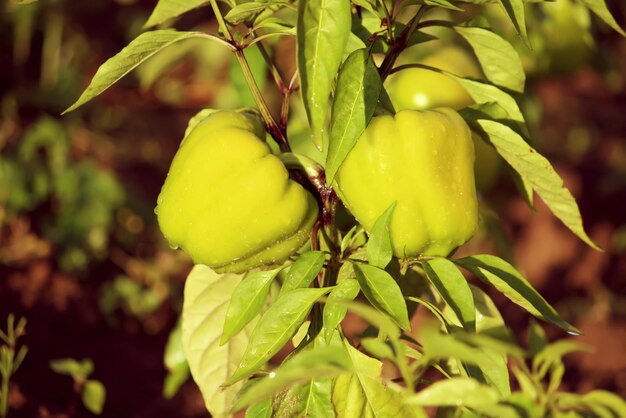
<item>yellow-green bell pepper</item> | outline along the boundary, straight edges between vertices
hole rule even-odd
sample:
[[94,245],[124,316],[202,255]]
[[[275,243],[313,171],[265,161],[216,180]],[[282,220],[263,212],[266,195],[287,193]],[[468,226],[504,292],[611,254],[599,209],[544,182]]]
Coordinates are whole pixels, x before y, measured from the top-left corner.
[[338,194],[351,212],[367,231],[371,231],[375,222],[392,203],[397,202],[392,216],[390,230],[394,253],[397,257],[406,258],[420,255],[435,256],[445,256],[472,236],[478,225],[477,200],[474,179],[474,146],[468,126],[457,112],[446,107],[427,111],[403,110],[393,116],[385,115],[374,117],[339,169],[335,184]]
[[289,178],[288,171],[278,157],[272,154],[265,140],[265,132],[259,117],[249,112],[221,111],[212,114],[197,125],[184,140],[176,154],[158,199],[157,212],[159,226],[172,247],[180,247],[191,256],[195,263],[205,264],[220,272],[242,272],[258,266],[280,263],[300,248],[307,240],[318,213],[318,207],[314,197],[299,184]]

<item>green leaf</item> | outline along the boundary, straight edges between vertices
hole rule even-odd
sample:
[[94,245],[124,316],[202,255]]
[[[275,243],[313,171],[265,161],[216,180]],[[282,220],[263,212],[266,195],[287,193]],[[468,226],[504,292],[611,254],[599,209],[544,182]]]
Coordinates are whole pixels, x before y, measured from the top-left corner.
[[512,46],[508,42],[498,35],[488,30],[475,27],[455,27],[455,31],[461,35],[470,45],[474,51],[488,80],[497,85],[519,93],[524,92],[525,75],[520,57]]
[[473,365],[463,363],[469,376],[474,378],[488,385],[496,390],[500,396],[508,396],[511,394],[510,379],[507,363],[507,356],[489,347],[481,347],[479,346],[475,349],[482,354],[477,364]]
[[175,396],[178,391],[183,384],[189,379],[190,375],[190,370],[187,362],[183,363],[184,364],[179,365],[172,369],[169,369],[163,383],[162,394],[165,399],[170,399]]
[[[351,369],[351,363],[346,351],[335,346],[326,346],[302,351],[291,358],[264,378],[258,379],[249,387],[245,391],[232,407],[235,412],[269,397],[271,397],[284,390],[307,383],[316,378],[333,376]],[[299,413],[291,416],[301,416]]]
[[296,36],[296,28],[291,24],[283,19],[276,17],[266,17],[255,23],[254,30],[262,29],[264,34],[273,33],[279,33],[291,35]]
[[250,274],[241,281],[234,289],[228,308],[224,322],[224,326],[222,335],[220,339],[220,345],[226,343],[230,338],[238,333],[259,314],[265,303],[272,282],[281,269],[281,267],[273,270],[259,271]]
[[626,401],[617,394],[602,390],[594,390],[582,396],[582,401],[589,405],[597,405],[605,407],[611,410],[616,417],[624,416],[626,409]]
[[164,381],[163,390],[163,394],[165,398],[169,399],[174,396],[180,387],[189,377],[190,373],[184,351],[182,340],[182,322],[179,318],[175,327],[170,333],[165,349],[163,361],[168,373]]
[[357,279],[363,292],[372,305],[391,316],[391,317],[403,330],[409,330],[410,326],[406,304],[400,288],[396,282],[386,271],[367,264],[354,264],[354,267]]
[[502,397],[510,395],[510,381],[507,363],[507,356],[511,355],[520,359],[524,357],[524,351],[517,346],[494,303],[482,290],[474,286],[470,285],[476,309],[476,333],[465,333],[454,330],[455,339],[472,344],[478,350],[483,352],[475,367],[468,364],[465,365],[469,375],[488,383],[498,390]]
[[364,230],[359,226],[361,225],[354,225],[342,238],[340,246],[341,255],[342,254],[346,253],[345,252],[352,243],[353,238],[358,234],[362,234]]
[[332,82],[338,70],[351,29],[351,9],[349,0],[309,0],[299,2],[297,30],[297,60],[304,104],[312,131],[312,139],[318,149],[322,149],[326,133],[326,119]]
[[89,85],[76,102],[63,112],[64,114],[74,110],[89,101],[103,92],[139,65],[160,51],[175,43],[185,39],[194,38],[200,38],[216,40],[217,38],[201,32],[178,32],[174,30],[157,30],[149,32],[142,33],[120,52],[108,60],[99,67]]
[[526,26],[525,13],[525,5],[524,0],[498,0],[498,1],[507,14],[511,20],[514,26],[516,31],[520,36],[525,45],[530,48],[530,44],[528,39]]
[[[433,303],[423,299],[411,296],[409,296],[408,299],[409,300],[423,306],[429,310],[441,323],[448,331],[455,325],[455,321],[450,317],[443,312],[436,306]],[[461,325],[457,318],[459,328]]]
[[532,187],[539,195],[556,217],[560,219],[568,228],[582,240],[594,249],[601,250],[589,237],[584,230],[578,205],[568,189],[563,186],[563,181],[547,159],[530,146],[516,133],[508,127],[500,123],[488,120],[478,120],[477,123],[480,128],[487,136],[498,152]]
[[540,352],[547,346],[548,342],[547,338],[543,329],[536,321],[532,320],[529,326],[529,356],[533,357]]
[[546,390],[546,396],[552,396],[558,390],[562,382],[563,377],[565,372],[565,367],[562,361],[559,359],[553,362],[550,368],[550,374],[548,384]]
[[395,360],[395,356],[393,351],[391,347],[385,342],[377,338],[362,338],[360,342],[363,347],[367,351],[378,359],[382,359]]
[[189,11],[209,3],[209,0],[159,0],[158,2],[144,26],[145,28],[161,24],[168,20],[179,16]]
[[393,253],[390,230],[390,226],[391,218],[396,206],[395,200],[376,221],[369,236],[369,240],[367,244],[367,256],[369,263],[377,267],[384,269],[392,259]]
[[102,412],[106,398],[106,390],[104,386],[100,381],[94,380],[87,380],[84,385],[81,394],[82,402],[86,409],[93,413],[93,414],[100,415]]
[[272,418],[272,399],[266,399],[250,407],[246,411],[245,418]]
[[333,404],[338,417],[347,418],[376,417],[387,417],[402,418],[425,417],[421,409],[408,407],[402,404],[400,395],[392,388],[387,386],[381,381],[380,376],[382,366],[381,362],[362,353],[344,341],[347,350],[352,362],[355,372],[343,374],[335,378],[332,397]]
[[182,322],[180,317],[176,325],[172,331],[171,331],[166,344],[163,361],[166,369],[171,370],[186,362],[186,358],[184,353],[182,341]]
[[516,379],[519,386],[519,392],[514,393],[517,395],[523,394],[529,398],[534,402],[538,396],[536,387],[532,377],[518,367],[513,365],[512,371]]
[[476,310],[476,332],[484,334],[504,342],[516,342],[511,332],[507,327],[500,312],[490,297],[483,291],[479,288],[470,284],[470,288],[472,292]]
[[[321,377],[314,377],[306,383],[286,390],[274,397],[274,418],[309,417],[334,418],[335,414],[331,399],[333,377],[324,377],[321,370],[316,370],[315,375],[320,373]],[[351,370],[351,363],[342,345],[340,335],[336,330],[327,340],[317,337],[304,350],[313,348],[314,351],[321,352],[320,348],[324,349],[332,348],[328,352],[331,357],[324,359],[309,361],[308,369],[301,374],[309,375],[311,369],[316,369],[319,364],[330,370],[330,375],[335,376],[338,371]],[[330,369],[333,365],[337,367],[337,370]]]
[[79,361],[69,358],[63,359],[51,360],[49,363],[50,368],[57,373],[71,376],[74,380],[85,381],[93,371],[94,368],[93,363],[90,359]]
[[311,320],[305,320],[300,326],[291,339],[291,343],[295,348],[299,348],[302,343],[303,347],[307,345],[309,341],[307,338],[309,333],[309,329],[311,328]]
[[328,154],[325,167],[328,185],[332,183],[339,168],[365,129],[375,111],[382,84],[378,71],[371,58],[367,49],[358,49],[350,54],[343,64],[339,73],[332,109],[330,129],[330,141]]
[[275,8],[273,7],[289,6],[291,3],[284,1],[273,1],[269,2],[251,2],[238,4],[234,7],[224,16],[225,20],[234,25],[236,25],[252,18],[259,13],[270,7]]
[[276,399],[277,409],[274,418],[308,417],[334,418],[335,414],[331,399],[332,386],[333,380],[330,378],[316,378],[303,385],[290,389],[282,394]]
[[324,262],[324,253],[321,251],[310,251],[299,256],[297,260],[290,268],[285,278],[280,295],[295,289],[308,287],[322,269]]
[[231,385],[258,370],[279,351],[286,342],[293,336],[307,316],[313,305],[320,297],[332,290],[332,288],[300,288],[291,291],[278,298],[263,315],[251,335],[250,341],[240,362],[238,367],[233,374],[224,385]]
[[376,13],[376,8],[375,10],[376,4],[376,0],[352,0],[352,3],[355,5],[363,8],[375,15]]
[[612,28],[622,35],[622,36],[626,36],[626,32],[621,28],[612,15],[607,6],[604,0],[582,0],[586,7],[587,7],[599,17]]
[[[347,279],[338,283],[336,287],[330,293],[326,301],[323,312],[323,321],[324,333],[327,340],[335,329],[342,321],[346,314],[347,310],[346,302],[350,302],[354,300],[360,291],[359,283],[353,279]],[[341,300],[343,303],[336,303]]]
[[554,308],[548,303],[516,269],[505,261],[495,256],[483,254],[467,257],[459,260],[455,260],[455,262],[470,271],[484,281],[492,285],[505,296],[535,316],[560,327],[566,331],[573,334],[581,334],[578,330],[561,318]]
[[428,277],[443,299],[452,309],[467,331],[475,331],[476,327],[476,318],[474,301],[472,292],[465,278],[454,264],[454,263],[444,258],[437,258],[424,262],[423,265]]
[[471,378],[465,377],[455,377],[433,383],[425,389],[405,399],[406,403],[411,405],[428,406],[449,406],[453,407],[464,406],[472,408],[478,408],[487,405],[495,405],[499,400],[499,395],[494,389]]
[[592,347],[570,340],[561,340],[547,346],[533,358],[532,370],[541,380],[545,376],[547,372],[556,362],[560,362],[565,355],[579,351],[584,351],[589,352],[593,351]]
[[[477,120],[486,119],[494,120],[506,125],[522,135],[527,136],[527,128],[522,123],[514,121],[506,110],[496,102],[488,102],[478,103],[462,109],[458,111],[461,115],[471,127]],[[489,141],[484,139],[487,144],[490,144]]]
[[447,72],[441,72],[446,75],[455,79],[464,87],[477,104],[488,103],[497,103],[507,115],[507,119],[523,126],[525,121],[520,109],[514,98],[502,90],[495,86],[477,81],[466,79]]
[[347,307],[349,311],[359,316],[378,329],[380,333],[388,336],[393,340],[397,340],[400,335],[400,329],[388,314],[381,311],[363,303],[357,302],[349,302],[337,301],[336,304],[341,304]]
[[451,10],[459,11],[463,11],[464,10],[452,4],[446,0],[423,0],[423,3],[427,5],[433,6],[437,6],[443,8]]
[[214,416],[223,416],[227,414],[237,393],[242,385],[237,384],[227,388],[221,387],[227,378],[237,367],[256,321],[251,323],[241,332],[229,340],[227,344],[219,346],[220,339],[229,301],[235,288],[241,281],[243,276],[236,274],[218,274],[205,265],[195,265],[185,282],[184,303],[182,315],[183,325],[183,345],[192,375],[202,393],[208,411]]
[[[454,333],[449,335],[443,334],[436,328],[432,326],[425,326],[418,332],[418,338],[423,347],[424,356],[434,360],[447,359],[455,359],[463,363],[468,374],[474,378],[488,384],[496,389],[504,396],[510,394],[509,377],[505,358],[500,351],[509,351],[507,347],[495,340],[489,341],[487,337],[474,334]],[[499,350],[493,350],[495,346]]]

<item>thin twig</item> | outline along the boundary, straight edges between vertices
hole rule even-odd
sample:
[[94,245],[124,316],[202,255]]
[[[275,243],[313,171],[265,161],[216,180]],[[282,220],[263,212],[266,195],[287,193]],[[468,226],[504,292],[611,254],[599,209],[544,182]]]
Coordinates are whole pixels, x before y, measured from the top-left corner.
[[240,65],[249,88],[255,100],[257,106],[265,123],[267,130],[278,144],[282,151],[289,151],[289,147],[286,136],[274,119],[267,105],[255,80],[248,62],[243,52],[243,47],[236,43],[224,20],[216,0],[210,0],[211,5],[217,20],[220,30],[229,42],[236,47],[234,52],[237,60]]
[[383,82],[391,72],[396,60],[400,54],[408,45],[408,41],[413,34],[417,29],[419,23],[424,14],[429,8],[428,6],[420,6],[420,8],[416,14],[407,25],[399,36],[395,41],[390,51],[385,58],[379,69],[379,73],[381,78]]

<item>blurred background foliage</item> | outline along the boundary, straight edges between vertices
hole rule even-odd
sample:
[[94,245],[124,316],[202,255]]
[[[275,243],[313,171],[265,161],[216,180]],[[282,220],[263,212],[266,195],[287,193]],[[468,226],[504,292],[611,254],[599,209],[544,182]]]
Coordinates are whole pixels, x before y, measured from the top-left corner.
[[[9,396],[12,417],[65,417],[72,403],[72,383],[50,370],[49,361],[60,358],[90,358],[95,365],[94,376],[108,389],[103,414],[111,417],[207,416],[200,395],[191,381],[175,337],[184,279],[192,264],[184,254],[170,250],[157,229],[153,208],[161,185],[189,118],[203,107],[232,108],[254,105],[239,67],[228,51],[215,43],[188,39],[162,52],[94,101],[67,115],[60,115],[78,96],[98,67],[141,32],[155,0],[5,0],[0,3],[0,273],[0,320],[12,312],[28,318],[28,330],[23,339],[31,350],[14,379]],[[567,362],[566,389],[582,391],[603,387],[626,396],[626,117],[626,41],[604,26],[574,0],[560,0],[554,3],[527,5],[532,51],[522,45],[497,8],[490,7],[485,17],[477,17],[477,9],[468,6],[466,17],[475,19],[475,24],[495,26],[518,48],[528,74],[527,94],[520,98],[534,134],[535,146],[550,158],[578,200],[592,238],[603,246],[605,253],[596,253],[577,241],[540,203],[533,213],[516,194],[513,184],[503,172],[483,191],[484,229],[462,252],[496,252],[519,265],[545,297],[587,334],[581,340],[596,346],[596,354],[581,354]],[[245,51],[254,74],[273,111],[280,112],[280,96],[257,47]],[[322,159],[309,142],[302,106],[296,93],[292,101],[289,134],[295,150]],[[272,38],[266,44],[285,80],[293,76],[295,47],[292,37]],[[174,22],[179,29],[216,31],[209,9],[203,8]],[[525,335],[530,318],[494,296],[517,335]],[[626,27],[626,2],[613,0],[608,2],[621,27]],[[438,47],[434,45],[405,53],[419,59]],[[360,333],[363,325],[355,321],[346,326],[347,333]],[[375,18],[363,29],[365,38],[378,28]],[[435,35],[467,48],[447,31]],[[547,328],[551,338],[562,336],[557,329]],[[74,416],[91,416],[87,410],[79,408]]]

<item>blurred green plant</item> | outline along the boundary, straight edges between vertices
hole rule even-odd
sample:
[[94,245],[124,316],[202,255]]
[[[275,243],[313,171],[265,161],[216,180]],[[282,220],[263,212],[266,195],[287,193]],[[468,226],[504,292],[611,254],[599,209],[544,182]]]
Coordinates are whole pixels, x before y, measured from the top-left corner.
[[43,117],[26,131],[13,149],[6,152],[0,160],[0,204],[5,208],[3,223],[22,213],[41,212],[41,216],[35,217],[36,226],[49,241],[58,247],[60,268],[67,271],[82,271],[94,259],[101,259],[105,256],[109,241],[109,231],[114,223],[114,212],[123,203],[125,196],[122,186],[113,175],[88,160],[72,162],[70,156],[70,141],[65,126],[48,117]]
[[584,4],[570,0],[560,0],[558,1],[540,3],[528,8],[526,16],[527,20],[529,39],[533,49],[528,48],[516,34],[507,24],[507,16],[495,5],[486,6],[488,20],[492,27],[505,33],[520,56],[526,72],[529,76],[573,72],[585,65],[591,64],[595,53],[594,28],[590,12]]
[[168,399],[172,398],[178,391],[181,386],[190,378],[190,369],[184,353],[184,349],[182,339],[182,321],[180,317],[176,325],[169,335],[164,354],[164,364],[168,372],[163,385],[163,396]]
[[567,416],[580,417],[594,416],[603,417],[623,417],[626,412],[626,402],[619,395],[603,390],[595,390],[585,394],[571,393],[560,389],[565,372],[563,357],[571,353],[579,351],[591,351],[592,348],[570,340],[562,340],[549,343],[541,326],[532,320],[529,330],[529,357],[530,361],[526,362],[518,359],[512,367],[512,371],[519,386],[519,391],[510,396],[508,403],[519,411],[523,411],[530,417],[563,417]]
[[6,332],[0,330],[0,339],[3,343],[0,347],[0,373],[2,380],[0,388],[0,417],[5,418],[8,414],[9,389],[11,376],[16,373],[23,361],[28,351],[27,347],[23,345],[18,348],[18,339],[25,334],[26,319],[22,317],[16,323],[14,314],[9,314],[7,321],[7,328]]
[[76,396],[73,398],[69,406],[68,411],[71,415],[75,413],[76,403],[76,397],[80,396],[83,406],[92,413],[98,415],[102,413],[106,398],[106,390],[104,386],[100,381],[88,378],[93,373],[94,367],[93,362],[88,359],[80,361],[69,358],[65,359],[59,359],[50,361],[50,368],[58,374],[71,376],[74,383],[74,392]]
[[100,310],[111,326],[117,326],[117,320],[114,313],[119,310],[129,315],[139,318],[143,318],[158,309],[162,304],[166,295],[161,294],[158,290],[152,287],[147,287],[127,276],[121,275],[110,281],[103,284],[100,291],[99,304]]

